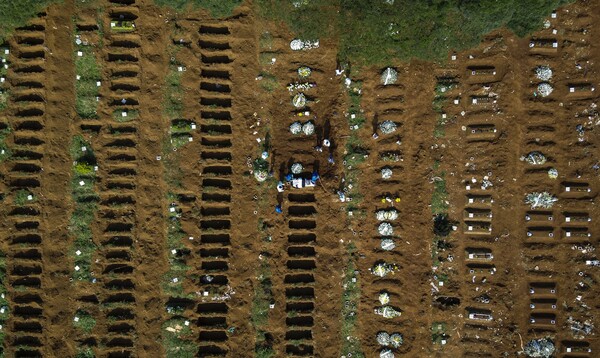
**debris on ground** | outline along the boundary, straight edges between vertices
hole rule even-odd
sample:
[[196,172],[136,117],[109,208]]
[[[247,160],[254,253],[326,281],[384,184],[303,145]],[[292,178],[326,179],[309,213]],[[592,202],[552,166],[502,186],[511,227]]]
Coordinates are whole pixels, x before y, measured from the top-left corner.
[[379,128],[382,133],[385,134],[390,134],[396,131],[397,127],[396,123],[392,121],[388,120],[386,120],[379,124]]
[[553,73],[550,67],[546,66],[538,66],[535,70],[536,78],[540,80],[545,82],[549,81],[552,77]]
[[542,338],[540,339],[534,339],[530,341],[525,345],[524,350],[525,354],[529,357],[534,358],[548,358],[552,356],[555,351],[555,347],[553,343],[550,339],[546,338]]
[[383,316],[385,318],[393,318],[401,316],[401,312],[397,311],[397,310],[390,306],[382,306],[384,307],[379,307],[374,310],[375,314]]
[[547,160],[546,156],[540,152],[536,151],[534,151],[521,158],[521,160],[523,160],[532,165],[543,165]]
[[295,51],[307,50],[319,48],[319,40],[312,41],[308,40],[305,40],[295,39],[290,42],[290,48]]
[[387,222],[382,222],[378,227],[378,231],[380,235],[385,236],[389,236],[393,235],[393,228],[391,224]]
[[548,83],[546,82],[542,82],[544,83],[540,83],[537,88],[537,93],[542,97],[546,97],[550,95],[553,91],[553,87]]
[[543,193],[536,192],[526,194],[525,203],[531,205],[531,209],[540,208],[544,208],[546,209],[551,208],[558,199],[547,192],[541,192]]
[[378,210],[376,213],[376,217],[378,221],[392,221],[397,219],[398,217],[398,211],[395,209],[391,209],[387,210],[383,209],[382,210]]
[[381,175],[382,179],[389,179],[391,178],[393,173],[391,169],[389,168],[383,168],[381,171]]
[[382,72],[381,77],[381,83],[384,85],[395,84],[398,78],[398,73],[395,69],[388,67]]

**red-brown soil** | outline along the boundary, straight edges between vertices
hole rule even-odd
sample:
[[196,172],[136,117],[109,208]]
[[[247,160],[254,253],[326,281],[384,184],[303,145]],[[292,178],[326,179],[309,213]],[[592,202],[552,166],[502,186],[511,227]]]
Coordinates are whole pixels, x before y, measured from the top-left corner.
[[[514,357],[529,339],[552,336],[559,357],[594,357],[600,349],[596,332],[581,339],[571,335],[569,317],[598,325],[598,268],[584,264],[598,256],[589,249],[598,243],[600,212],[595,203],[600,185],[599,118],[585,111],[598,102],[598,79],[600,2],[583,0],[558,10],[549,27],[522,39],[503,29],[489,34],[477,48],[457,53],[442,65],[421,61],[394,64],[399,82],[385,87],[380,82],[381,68],[352,69],[351,80],[362,82],[362,106],[366,123],[353,134],[345,117],[350,104],[343,76],[337,75],[337,39],[322,39],[318,49],[293,52],[288,44],[294,37],[285,27],[259,19],[248,2],[227,19],[214,21],[204,10],[180,14],[155,7],[150,0],[98,1],[103,11],[82,8],[73,0],[52,6],[9,40],[12,68],[7,75],[12,105],[0,115],[0,121],[12,128],[6,144],[14,152],[26,145],[31,155],[15,157],[0,163],[3,196],[0,250],[7,256],[6,290],[11,314],[3,327],[7,357],[73,357],[82,344],[90,345],[98,357],[164,357],[163,324],[175,316],[187,320],[192,330],[186,338],[199,346],[198,356],[253,357],[257,330],[251,318],[261,267],[269,266],[273,306],[263,327],[276,356],[340,357],[347,337],[342,337],[343,283],[348,243],[355,244],[360,295],[355,332],[365,357],[377,357],[381,349],[375,338],[379,331],[402,333],[405,343],[393,352],[400,357]],[[72,236],[68,227],[74,205],[71,196],[72,159],[68,147],[74,135],[82,135],[94,149],[99,167],[94,189],[100,198],[91,228],[95,249],[92,265],[97,282],[73,282]],[[98,23],[105,29],[81,32],[94,47],[102,73],[97,120],[82,120],[75,112],[73,27]],[[181,117],[196,124],[189,143],[167,153],[171,120],[163,107],[170,62],[185,67],[181,75]],[[296,69],[309,65],[315,86],[306,92],[317,135],[293,137],[288,126],[298,118],[286,86],[298,80]],[[162,288],[173,257],[167,241],[171,207],[178,207],[187,271],[182,275],[184,298],[170,296]],[[336,193],[351,169],[343,163],[348,139],[354,134],[369,153],[358,167],[356,214],[350,217]],[[434,253],[432,202],[434,183],[444,178],[448,215],[457,227],[447,238],[450,247]],[[292,162],[301,162],[309,173],[317,169],[321,177],[315,187],[277,191],[274,184],[288,172]],[[391,251],[381,250],[375,211],[393,206],[400,214],[393,224],[396,247]],[[270,139],[269,163],[274,179],[258,185],[251,172],[268,132]],[[526,192],[548,191],[560,199],[550,210],[532,210],[523,202]],[[551,66],[553,93],[546,98],[534,97],[536,66]],[[390,320],[374,314],[382,291],[390,294],[390,304],[403,314]],[[97,322],[90,334],[72,327],[76,310],[87,310]],[[436,84],[444,77],[455,81],[440,109],[434,108]],[[110,21],[121,15],[135,20],[135,32],[110,32]],[[379,259],[399,266],[394,274],[381,279],[368,272]],[[17,189],[28,189],[38,200],[20,210],[12,198]],[[536,168],[519,159],[531,151],[542,151],[550,160]],[[122,124],[113,118],[114,109],[139,110],[139,118]],[[393,135],[382,135],[376,125],[390,119],[399,127]],[[432,342],[432,330],[443,325],[447,343]],[[403,160],[394,163],[382,162],[381,153],[398,152]],[[42,45],[26,46],[18,40],[26,36],[44,39]],[[569,355],[567,347],[591,347],[591,354]],[[491,313],[491,321],[469,319],[472,312]],[[392,166],[393,178],[381,179],[382,167]],[[315,148],[325,136],[333,143],[316,152]],[[469,258],[472,253],[492,253],[493,259]],[[182,307],[176,315],[166,312],[170,304]],[[550,167],[559,170],[557,179],[547,177]],[[37,84],[27,90],[23,98],[22,82]],[[269,75],[275,79],[271,87],[264,86]],[[493,186],[480,188],[484,178]],[[443,112],[446,124],[437,124]]]

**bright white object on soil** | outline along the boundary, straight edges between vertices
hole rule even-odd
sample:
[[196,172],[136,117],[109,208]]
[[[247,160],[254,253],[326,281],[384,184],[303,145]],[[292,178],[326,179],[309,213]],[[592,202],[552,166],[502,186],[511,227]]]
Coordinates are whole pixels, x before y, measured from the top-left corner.
[[384,317],[385,318],[393,318],[401,316],[401,313],[393,308],[393,307],[388,306],[384,306],[376,309],[375,308],[375,313]]
[[391,236],[393,233],[393,228],[391,224],[387,222],[384,222],[379,225],[378,230],[379,234],[383,236]]
[[295,39],[290,42],[290,48],[295,51],[312,49],[319,48],[319,40],[312,41],[308,40],[305,40]]
[[393,333],[390,337],[390,343],[392,346],[392,347],[396,348],[400,347],[403,343],[403,338],[401,334],[397,333]]
[[527,154],[528,155],[522,159],[526,161],[526,162],[532,165],[540,165],[544,164],[547,160],[547,159],[544,154],[541,153],[536,151],[534,151]]
[[258,171],[254,171],[254,176],[256,180],[260,182],[264,182],[267,178],[268,177],[268,173],[266,171],[262,170],[256,170]]
[[299,122],[295,122],[290,125],[289,129],[292,134],[297,135],[301,133],[302,131],[302,124]]
[[384,331],[377,333],[376,339],[379,344],[383,346],[388,346],[390,343],[390,335],[386,332],[382,332]]
[[303,67],[298,68],[297,73],[298,71],[298,76],[301,78],[305,78],[310,76],[312,72],[310,68],[306,66],[301,66]]
[[532,192],[534,193],[527,194],[525,199],[525,203],[531,205],[531,209],[540,208],[544,208],[546,209],[551,208],[558,199],[547,192],[541,192],[543,193],[536,192]]
[[301,108],[305,106],[306,104],[306,98],[304,94],[302,93],[298,93],[293,97],[292,104],[297,108]]
[[393,173],[391,169],[387,168],[383,168],[381,171],[382,179],[390,179]]
[[395,356],[393,352],[389,349],[383,349],[380,353],[380,358],[394,358]]
[[303,168],[302,164],[298,163],[293,163],[291,167],[291,172],[294,174],[300,174],[302,172]]
[[388,304],[390,300],[389,294],[386,292],[382,292],[379,296],[379,298],[378,299],[381,304],[384,305]]
[[379,127],[380,131],[384,134],[390,134],[396,131],[397,127],[396,123],[395,123],[392,121],[386,120],[379,124]]
[[553,73],[550,67],[546,66],[538,66],[535,71],[536,77],[538,79],[542,81],[547,81],[551,79],[553,74]]
[[376,217],[378,221],[392,221],[397,219],[398,217],[398,213],[395,209],[392,209],[388,210],[380,210],[376,212]]
[[381,83],[384,85],[394,84],[397,80],[398,76],[398,72],[394,69],[389,67],[382,72],[381,77]]
[[545,97],[549,96],[553,91],[553,87],[548,83],[547,82],[543,82],[538,85],[538,94],[539,92],[540,96]]
[[307,122],[302,125],[302,132],[306,135],[312,135],[314,132],[315,125],[311,122]]
[[394,249],[396,246],[395,247],[395,242],[391,239],[387,238],[381,240],[381,244],[380,245],[382,249],[386,251],[390,251]]

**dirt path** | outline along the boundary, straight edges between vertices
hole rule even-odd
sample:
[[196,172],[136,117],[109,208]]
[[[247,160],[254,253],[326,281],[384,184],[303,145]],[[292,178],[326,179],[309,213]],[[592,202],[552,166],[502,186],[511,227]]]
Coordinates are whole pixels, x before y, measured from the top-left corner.
[[161,335],[162,315],[155,314],[164,310],[164,302],[161,298],[161,289],[159,284],[165,272],[166,261],[163,254],[166,250],[165,219],[167,204],[162,199],[166,193],[163,177],[163,167],[161,162],[156,160],[163,142],[168,122],[159,114],[162,110],[161,103],[155,99],[163,97],[163,86],[168,66],[168,54],[164,51],[169,41],[168,33],[164,31],[165,26],[163,18],[151,1],[140,1],[138,6],[140,11],[137,25],[140,30],[140,43],[142,47],[140,55],[140,94],[139,98],[140,118],[138,124],[137,163],[136,208],[135,206],[137,231],[136,240],[136,292],[138,296],[136,303],[136,328],[145,334],[138,337],[136,344],[140,352],[163,352],[162,343],[155,338]]
[[72,39],[73,35],[71,16],[73,12],[73,3],[68,1],[62,6],[53,6],[48,9],[47,31],[45,45],[49,50],[46,58],[47,72],[47,90],[45,125],[44,131],[46,140],[43,164],[44,171],[41,177],[44,201],[44,222],[41,226],[45,232],[46,243],[42,253],[45,263],[43,279],[46,298],[46,315],[48,324],[44,331],[47,335],[48,349],[45,355],[56,356],[66,356],[72,354],[69,346],[63,344],[66,331],[63,327],[68,327],[73,323],[69,305],[64,304],[72,299],[72,293],[68,279],[71,270],[69,256],[70,246],[68,228],[70,218],[64,214],[70,211],[70,200],[64,200],[70,197],[70,180],[72,163],[69,153],[65,149],[65,141],[71,137],[71,123],[74,116],[74,86],[65,86],[64,78],[74,78]]

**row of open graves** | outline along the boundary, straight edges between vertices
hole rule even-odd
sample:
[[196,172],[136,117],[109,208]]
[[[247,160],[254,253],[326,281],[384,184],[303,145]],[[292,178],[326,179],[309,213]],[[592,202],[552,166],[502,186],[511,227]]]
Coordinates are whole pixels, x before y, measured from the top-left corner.
[[44,44],[45,44],[46,14],[42,14],[28,25],[17,29],[9,42],[0,46],[0,92],[3,107],[10,103],[14,109],[10,109],[6,117],[0,120],[0,130],[6,143],[0,147],[0,158],[7,161],[6,172],[8,187],[3,189],[2,198],[6,202],[9,198],[13,201],[5,208],[11,233],[7,239],[9,251],[6,255],[6,276],[2,285],[0,304],[0,334],[6,337],[5,346],[9,348],[21,347],[15,354],[22,357],[39,355],[43,344],[42,334],[45,323],[43,307],[42,278],[43,270],[41,244],[46,238],[42,236],[42,228],[44,224],[41,214],[41,206],[37,203],[42,182],[42,163],[44,153],[45,99],[46,92],[44,74],[46,70]]
[[[572,173],[560,173],[556,170],[558,153],[563,154],[563,160],[578,162],[579,152],[588,145],[585,133],[588,124],[580,122],[578,110],[587,113],[591,98],[595,96],[595,86],[587,74],[590,18],[585,13],[565,21],[561,17],[568,17],[566,12],[554,13],[545,23],[545,29],[531,37],[528,64],[533,75],[531,81],[533,94],[526,103],[526,108],[541,115],[535,117],[535,122],[525,128],[525,135],[521,147],[524,151],[524,187],[529,193],[526,199],[527,207],[521,214],[523,250],[527,274],[527,292],[529,311],[527,321],[529,338],[544,336],[553,337],[557,356],[565,357],[595,357],[589,338],[594,332],[593,313],[588,305],[597,293],[595,272],[600,264],[596,256],[591,200],[597,194],[591,183],[591,177],[586,177],[584,168],[574,168]],[[566,122],[553,115],[553,110],[559,102],[564,111]],[[568,71],[557,75],[553,70],[566,64]],[[569,78],[565,84],[555,90],[555,83],[566,82],[562,77]],[[556,263],[568,268],[566,272],[561,272]],[[567,133],[564,137],[556,133]]]

